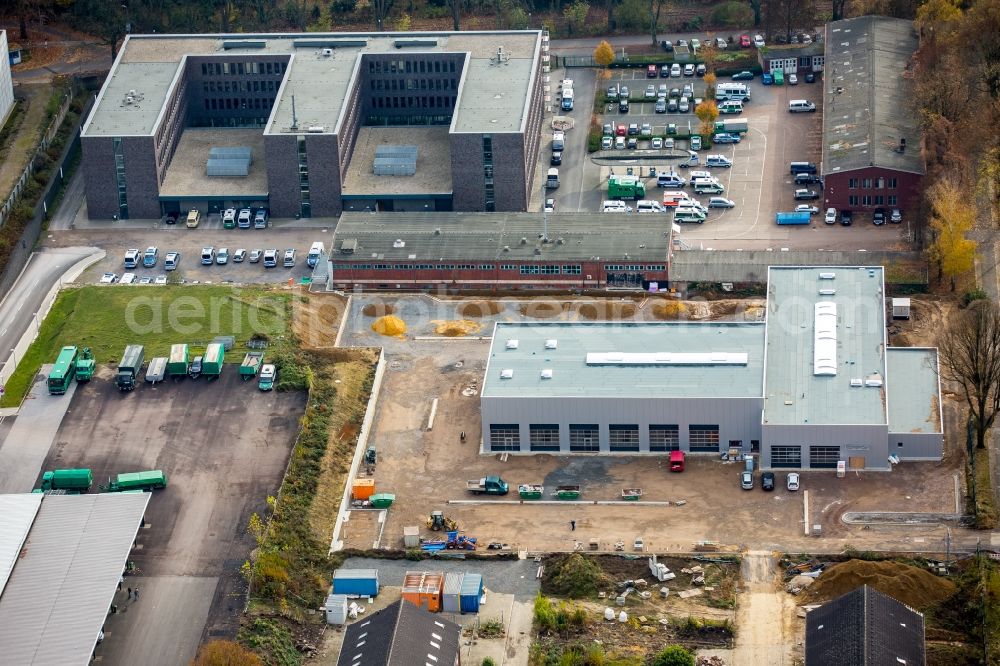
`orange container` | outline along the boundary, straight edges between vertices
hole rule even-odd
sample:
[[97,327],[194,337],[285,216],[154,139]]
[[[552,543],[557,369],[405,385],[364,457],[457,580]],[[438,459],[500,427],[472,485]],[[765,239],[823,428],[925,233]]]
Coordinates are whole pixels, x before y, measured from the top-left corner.
[[402,598],[407,601],[430,612],[440,612],[444,578],[444,572],[406,572],[402,588]]
[[373,479],[358,479],[354,481],[352,488],[352,496],[354,500],[365,500],[370,498],[375,492],[375,484]]

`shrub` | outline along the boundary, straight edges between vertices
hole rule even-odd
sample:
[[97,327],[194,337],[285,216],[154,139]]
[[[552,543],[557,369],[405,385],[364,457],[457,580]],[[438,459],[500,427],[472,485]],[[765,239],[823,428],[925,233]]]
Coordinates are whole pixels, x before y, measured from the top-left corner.
[[977,287],[965,293],[962,298],[963,305],[966,306],[977,300],[983,300],[988,298],[988,295],[981,288]]
[[652,662],[652,666],[694,666],[695,662],[694,655],[686,649],[678,645],[672,645],[664,649],[656,655]]
[[546,580],[548,589],[551,593],[572,598],[594,597],[600,587],[606,583],[606,577],[598,565],[592,560],[578,553],[573,553],[554,566],[550,577]]
[[[729,27],[736,28],[752,24],[753,20],[753,13],[748,3],[737,2],[734,0],[730,0],[717,6],[711,13],[711,22],[716,25],[722,27]],[[728,39],[732,43],[732,36]]]
[[225,640],[215,640],[201,646],[195,659],[191,662],[192,666],[263,666],[261,659],[256,655],[234,642]]

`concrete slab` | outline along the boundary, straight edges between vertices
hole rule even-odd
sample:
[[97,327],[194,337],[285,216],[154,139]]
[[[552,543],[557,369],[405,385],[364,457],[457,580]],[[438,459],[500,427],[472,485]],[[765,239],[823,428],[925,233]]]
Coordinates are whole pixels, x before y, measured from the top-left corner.
[[22,493],[31,491],[74,394],[77,386],[74,381],[64,396],[49,396],[45,380],[52,365],[46,364],[42,368],[30,392],[23,402],[18,416],[0,448],[0,493]]

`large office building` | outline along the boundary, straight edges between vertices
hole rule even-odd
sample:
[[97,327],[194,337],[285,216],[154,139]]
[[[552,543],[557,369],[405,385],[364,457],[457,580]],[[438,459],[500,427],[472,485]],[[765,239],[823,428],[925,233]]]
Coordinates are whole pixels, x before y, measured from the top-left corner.
[[342,211],[526,211],[537,158],[544,105],[543,77],[548,67],[548,37],[539,31],[499,31],[495,32],[217,35],[132,35],[126,39],[81,133],[88,213],[93,218],[155,218],[196,208],[208,214],[230,207],[267,207],[275,217],[313,217],[339,215]]
[[482,453],[663,454],[673,450],[716,455],[734,450],[759,456],[762,468],[815,469],[843,467],[858,470],[888,470],[893,460],[940,460],[944,448],[936,349],[887,348],[885,299],[882,267],[773,267],[769,270],[766,317],[762,322],[580,322],[496,324],[481,393]]
[[913,67],[912,59],[919,43],[913,21],[879,16],[866,16],[828,23],[826,29],[823,86],[822,174],[824,185],[824,207],[870,212],[877,208],[915,211],[919,208],[924,169],[920,122],[912,102],[913,78],[906,73]]

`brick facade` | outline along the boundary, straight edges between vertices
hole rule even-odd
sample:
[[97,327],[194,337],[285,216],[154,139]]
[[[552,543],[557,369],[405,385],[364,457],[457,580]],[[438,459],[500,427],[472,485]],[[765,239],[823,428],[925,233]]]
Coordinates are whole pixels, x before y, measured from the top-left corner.
[[870,211],[880,207],[889,209],[896,208],[915,212],[920,206],[921,187],[922,177],[918,174],[877,167],[825,175],[824,184],[824,207],[865,211]]

